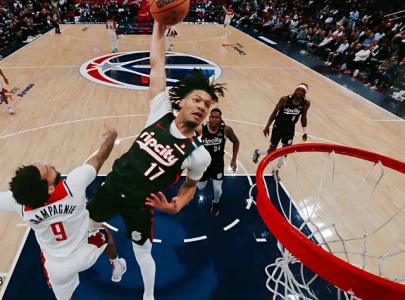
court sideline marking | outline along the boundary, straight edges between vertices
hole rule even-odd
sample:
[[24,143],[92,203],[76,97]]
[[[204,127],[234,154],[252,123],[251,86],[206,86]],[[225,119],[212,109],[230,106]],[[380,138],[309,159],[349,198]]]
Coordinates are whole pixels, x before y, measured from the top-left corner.
[[[73,123],[77,123],[81,122],[97,120],[113,118],[136,117],[148,117],[150,114],[135,114],[131,115],[125,115],[111,116],[97,117],[82,119],[68,121],[57,123],[42,126],[24,130],[21,131],[0,136],[0,139],[11,137],[25,133],[35,131],[46,128]],[[256,126],[265,127],[265,124],[260,124],[252,122],[224,118],[224,121],[228,121]],[[326,139],[311,135],[308,134],[308,137],[326,142],[335,144],[342,145],[342,144]],[[303,133],[299,132],[295,132],[296,134],[303,135]]]
[[22,251],[23,248],[27,239],[29,233],[31,229],[27,227],[24,235],[22,239],[19,247],[14,258],[11,266],[8,273],[10,275],[8,276],[7,276],[2,287],[0,291],[0,299],[2,299],[4,295],[11,278]]
[[[261,44],[277,52],[282,55],[299,64],[316,74],[316,75],[328,80],[334,84],[347,91],[361,98],[371,104],[391,115],[397,119],[398,120],[404,121],[403,119],[399,117],[387,110],[383,108],[371,101],[360,95],[341,85],[327,77],[326,77],[319,73],[313,70],[307,66],[294,59],[290,58],[290,57],[274,48],[273,48],[262,41],[258,40],[244,32],[233,26],[232,26],[234,29],[238,31],[252,39],[259,42],[259,44]],[[387,121],[389,120],[385,120],[383,121]]]
[[[228,36],[232,34],[232,32],[226,29],[221,28],[222,30],[226,32],[223,35],[213,38],[198,40],[186,41],[182,41],[174,43],[174,47],[177,43],[178,44],[195,43],[204,42],[221,39]],[[65,34],[62,33],[62,35],[67,37],[70,38],[82,40],[84,41],[95,42],[110,43],[110,41],[99,40],[95,40],[77,37]],[[130,42],[122,42],[120,43],[127,44],[135,44],[139,45],[144,44],[150,45],[150,41],[146,42],[142,42],[138,43]],[[74,25],[78,25],[80,24],[76,24]]]

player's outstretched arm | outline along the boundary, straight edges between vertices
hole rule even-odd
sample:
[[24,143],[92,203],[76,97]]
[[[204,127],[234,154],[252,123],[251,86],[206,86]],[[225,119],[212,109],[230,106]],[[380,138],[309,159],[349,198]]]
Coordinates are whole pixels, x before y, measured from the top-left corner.
[[150,57],[150,64],[151,68],[149,82],[149,96],[151,101],[157,95],[162,92],[165,91],[166,87],[165,59],[166,50],[164,34],[165,34],[165,26],[161,25],[155,19],[154,24],[151,44]]
[[6,84],[10,83],[8,81],[8,80],[1,69],[0,70],[0,74],[3,78]]
[[107,130],[103,135],[105,138],[105,140],[98,151],[98,153],[90,159],[87,163],[95,168],[97,174],[98,174],[101,168],[104,163],[108,158],[114,146],[116,138],[117,138],[117,134],[116,130],[111,128],[107,128]]
[[234,173],[236,171],[237,167],[237,166],[236,162],[240,144],[239,140],[235,134],[233,130],[230,126],[226,126],[225,129],[225,135],[233,144],[233,153],[230,165]]
[[307,140],[307,113],[309,109],[310,105],[310,101],[308,100],[307,100],[302,113],[301,120],[301,124],[303,128],[303,131],[304,133],[302,138],[304,142],[305,141]]
[[177,196],[173,198],[171,202],[169,203],[166,198],[162,192],[160,192],[156,195],[157,194],[152,194],[146,198],[146,202],[145,204],[153,208],[156,208],[170,214],[175,214],[179,212],[185,205],[189,203],[193,196],[196,190],[199,181],[192,180],[188,176],[180,189]]

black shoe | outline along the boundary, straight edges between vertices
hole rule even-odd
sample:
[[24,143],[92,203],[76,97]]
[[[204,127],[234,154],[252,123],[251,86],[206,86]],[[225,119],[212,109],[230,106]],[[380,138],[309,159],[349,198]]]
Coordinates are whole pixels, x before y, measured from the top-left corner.
[[219,212],[219,203],[217,203],[213,202],[212,204],[211,211],[210,211],[213,216],[217,216]]

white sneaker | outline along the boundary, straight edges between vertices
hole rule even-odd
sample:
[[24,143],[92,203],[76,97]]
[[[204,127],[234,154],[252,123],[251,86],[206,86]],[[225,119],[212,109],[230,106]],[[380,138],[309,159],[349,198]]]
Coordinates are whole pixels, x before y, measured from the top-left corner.
[[120,282],[124,273],[125,273],[127,269],[126,262],[123,258],[118,258],[119,264],[113,264],[113,274],[111,280],[114,282]]
[[15,112],[10,108],[12,107],[8,107],[7,110],[8,113],[12,114]]

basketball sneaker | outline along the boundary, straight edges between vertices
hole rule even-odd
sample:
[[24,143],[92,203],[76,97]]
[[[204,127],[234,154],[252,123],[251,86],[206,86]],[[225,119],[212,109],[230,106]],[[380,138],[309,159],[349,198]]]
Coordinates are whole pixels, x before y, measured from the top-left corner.
[[113,269],[113,274],[111,280],[114,282],[120,282],[124,273],[125,273],[127,269],[126,265],[126,261],[122,258],[120,258],[118,259],[119,263],[117,264],[113,264],[115,263],[111,262]]
[[14,114],[14,112],[11,107],[9,107],[8,106],[7,111],[9,114]]
[[256,163],[257,163],[260,156],[259,152],[258,154],[259,149],[255,149],[254,151],[253,158],[253,162]]
[[215,203],[217,202],[212,202],[212,204],[211,211],[210,211],[213,216],[217,216],[219,212],[219,202]]

